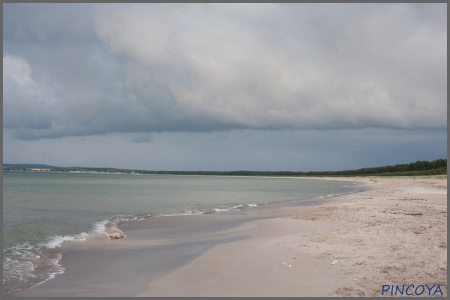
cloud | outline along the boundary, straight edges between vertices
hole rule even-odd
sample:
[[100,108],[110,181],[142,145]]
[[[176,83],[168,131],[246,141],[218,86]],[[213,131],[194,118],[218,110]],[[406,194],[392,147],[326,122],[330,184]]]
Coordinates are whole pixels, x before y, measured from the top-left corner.
[[152,142],[154,138],[153,138],[152,134],[145,134],[140,133],[142,134],[132,134],[130,138],[130,140],[134,143],[147,143]]
[[38,83],[31,78],[31,70],[27,62],[20,58],[7,55],[3,57],[3,84],[4,88],[3,92],[4,98],[3,105],[4,109],[3,122],[5,128],[11,128],[15,129],[26,128],[33,128],[39,130],[45,130],[51,128],[53,122],[56,118],[58,111],[58,105],[50,87]]
[[[192,132],[224,131],[234,129],[282,130],[289,129],[325,129],[378,127],[400,129],[442,129],[447,127],[447,20],[445,4],[187,4],[7,4],[5,8],[4,33],[4,126],[17,138],[26,139],[121,132],[135,133],[185,131]],[[19,65],[25,66],[26,71],[17,70]],[[34,101],[37,96],[44,104]],[[5,62],[16,67],[5,67]],[[29,81],[17,81],[22,77]]]
[[128,134],[108,134],[83,137],[64,137],[60,139],[48,139],[36,141],[28,141],[4,138],[3,161],[7,163],[42,163],[59,166],[113,167],[146,170],[221,170],[227,171],[236,170],[270,170],[277,171],[286,170],[297,171],[354,169],[408,163],[420,160],[433,160],[446,157],[447,147],[447,130],[417,130],[413,131],[382,129],[354,129],[352,130],[289,130],[285,131],[235,130],[219,133],[170,133],[154,134],[151,143],[129,143],[123,142],[129,139]]

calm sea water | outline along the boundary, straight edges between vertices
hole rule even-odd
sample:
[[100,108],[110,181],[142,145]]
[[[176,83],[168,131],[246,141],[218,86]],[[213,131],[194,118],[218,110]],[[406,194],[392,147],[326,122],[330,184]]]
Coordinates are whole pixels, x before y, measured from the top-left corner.
[[63,272],[63,268],[51,257],[66,240],[82,239],[89,234],[102,232],[109,226],[115,226],[118,221],[131,221],[150,215],[193,214],[212,209],[220,210],[237,209],[277,202],[319,199],[358,191],[358,185],[349,182],[314,180],[293,178],[194,176],[156,175],[87,174],[58,173],[3,172],[3,286],[5,295],[45,281]]

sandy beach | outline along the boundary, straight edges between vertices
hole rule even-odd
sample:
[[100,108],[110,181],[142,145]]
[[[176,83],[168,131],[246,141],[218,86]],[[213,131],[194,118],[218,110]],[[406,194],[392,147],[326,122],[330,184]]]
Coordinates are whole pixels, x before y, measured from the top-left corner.
[[63,250],[62,266],[66,268],[65,273],[31,289],[16,293],[11,296],[245,296],[381,296],[382,285],[438,285],[447,296],[447,179],[328,178],[332,180],[358,181],[367,189],[363,192],[330,198],[317,205],[282,204],[252,207],[240,212],[220,212],[195,216],[153,217],[142,221],[125,223],[120,227],[128,237],[118,240],[69,243]]
[[282,215],[278,218],[250,222],[259,228],[252,238],[216,246],[189,264],[164,277],[149,283],[147,290],[137,296],[381,296],[382,285],[439,285],[447,296],[447,181],[442,179],[375,179],[347,178],[365,184],[369,188],[365,192],[333,198],[317,206],[300,207],[296,206],[271,209],[252,210],[250,214]]

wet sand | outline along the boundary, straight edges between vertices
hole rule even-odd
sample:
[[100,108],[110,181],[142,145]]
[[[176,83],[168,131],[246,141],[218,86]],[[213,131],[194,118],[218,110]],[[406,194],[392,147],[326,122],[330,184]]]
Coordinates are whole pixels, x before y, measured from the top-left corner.
[[78,297],[97,296],[132,296],[145,290],[148,282],[160,277],[188,263],[207,250],[217,245],[250,237],[256,229],[256,225],[251,225],[245,222],[262,218],[261,216],[251,216],[238,212],[183,216],[153,217],[138,221],[125,223],[120,227],[126,234],[126,238],[115,240],[105,240],[82,242],[67,242],[63,244],[61,265],[65,268],[65,273],[30,289],[11,294],[16,297],[28,296],[37,297],[60,296]]
[[348,178],[365,184],[369,189],[365,192],[333,198],[317,206],[289,206],[249,211],[255,215],[277,215],[281,217],[249,222],[257,226],[258,230],[252,238],[220,245],[209,250],[194,261],[171,273],[148,284],[148,289],[137,296],[381,296],[382,284],[399,285],[419,284],[440,285],[444,295],[447,295],[447,179],[374,179]]
[[122,224],[121,228],[128,237],[118,240],[65,243],[61,265],[66,268],[65,273],[31,289],[17,293],[11,296],[250,296],[380,296],[381,284],[440,284],[446,296],[447,269],[447,181],[436,179],[375,179],[347,178],[352,181],[359,181],[368,188],[365,192],[331,198],[318,205],[279,204],[247,209],[241,212],[224,212],[193,216],[154,217],[139,221]]

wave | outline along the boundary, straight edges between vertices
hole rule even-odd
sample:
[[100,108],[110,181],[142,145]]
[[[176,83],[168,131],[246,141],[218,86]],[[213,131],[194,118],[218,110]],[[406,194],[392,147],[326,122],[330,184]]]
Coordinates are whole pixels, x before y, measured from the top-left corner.
[[197,215],[208,214],[218,212],[239,211],[243,210],[249,207],[256,207],[261,205],[265,205],[267,203],[261,203],[259,204],[253,203],[249,204],[241,204],[229,207],[230,208],[220,208],[204,209],[200,209],[188,210],[180,213],[162,214],[155,215],[156,217],[160,217],[164,216],[166,217],[170,216],[191,215]]
[[148,214],[141,214],[139,215],[120,215],[94,223],[90,231],[72,235],[59,235],[47,237],[45,241],[35,244],[25,241],[3,250],[3,296],[8,295],[43,283],[55,277],[56,275],[64,273],[65,268],[61,266],[60,262],[62,258],[60,251],[62,244],[69,241],[85,241],[102,239],[107,240],[111,238],[108,233],[117,228],[121,223],[126,222],[144,219],[152,215]]
[[[210,208],[187,210],[179,213],[151,214],[150,213],[142,214],[117,215],[110,218],[100,220],[92,225],[91,230],[72,235],[59,235],[48,237],[42,242],[36,244],[32,244],[27,241],[6,249],[4,249],[3,272],[3,295],[8,295],[43,283],[55,277],[56,275],[64,273],[64,268],[60,263],[62,257],[60,249],[64,242],[78,241],[82,242],[96,240],[109,240],[111,231],[118,230],[121,224],[132,221],[140,221],[150,217],[166,217],[184,215],[199,215],[219,212],[238,211],[269,204],[277,202],[264,202],[262,203],[236,204],[226,208]],[[319,200],[339,196],[347,193],[342,194],[330,194],[319,196],[309,200]],[[354,193],[359,191],[349,191],[348,193]]]

